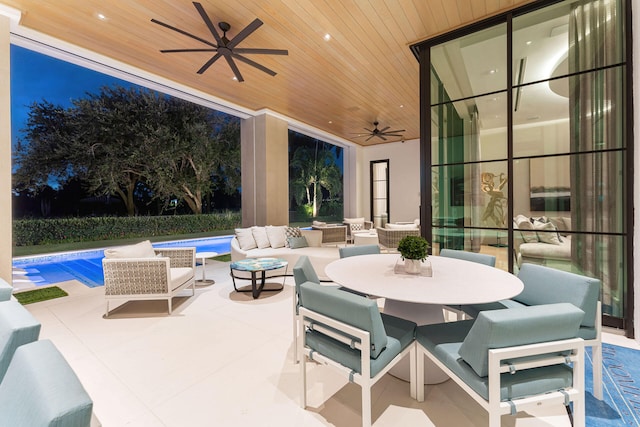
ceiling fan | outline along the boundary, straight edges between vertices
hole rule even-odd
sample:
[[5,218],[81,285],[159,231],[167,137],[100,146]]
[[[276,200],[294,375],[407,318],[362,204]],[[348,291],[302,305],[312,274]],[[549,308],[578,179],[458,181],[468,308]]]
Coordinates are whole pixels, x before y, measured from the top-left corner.
[[241,73],[234,60],[236,59],[260,70],[274,77],[277,73],[270,69],[260,64],[241,55],[242,54],[255,54],[288,55],[288,51],[279,49],[243,48],[239,48],[236,46],[263,24],[263,22],[257,18],[230,40],[227,38],[226,34],[231,28],[230,24],[226,22],[219,22],[218,26],[224,35],[220,36],[213,23],[200,3],[193,2],[194,7],[196,8],[212,35],[215,41],[210,41],[191,34],[186,31],[154,19],[150,21],[194,39],[210,47],[207,48],[175,49],[164,49],[159,51],[163,53],[198,52],[217,52],[196,72],[201,75],[214,63],[222,57],[226,60],[233,72],[236,79],[240,82],[244,81]]
[[406,131],[403,129],[393,130],[389,130],[390,126],[385,127],[381,129],[378,129],[379,121],[373,121],[374,127],[373,129],[363,128],[370,133],[368,134],[358,134],[358,136],[369,136],[365,141],[366,142],[375,137],[379,138],[385,141],[388,139],[385,137],[402,137],[401,133]]

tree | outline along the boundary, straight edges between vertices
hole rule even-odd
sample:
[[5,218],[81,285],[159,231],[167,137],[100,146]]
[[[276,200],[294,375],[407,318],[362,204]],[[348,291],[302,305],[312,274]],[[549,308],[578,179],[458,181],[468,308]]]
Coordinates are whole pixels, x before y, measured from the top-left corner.
[[335,162],[335,157],[331,150],[331,145],[315,139],[315,144],[311,146],[300,146],[294,151],[290,165],[292,173],[291,185],[293,194],[298,204],[305,203],[310,206],[313,218],[318,215],[323,200],[322,189],[326,190],[331,198],[339,195],[342,191],[342,175]]
[[103,87],[99,94],[89,94],[84,98],[72,101],[72,106],[67,109],[43,101],[32,106],[25,130],[25,140],[18,144],[14,161],[18,167],[15,177],[15,189],[44,188],[53,179],[61,183],[73,177],[83,180],[89,192],[97,196],[118,195],[122,200],[129,216],[137,213],[136,203],[142,183],[145,187],[144,196],[149,204],[149,198],[183,198],[194,213],[202,213],[202,198],[219,187],[226,192],[236,191],[239,186],[240,156],[239,139],[239,121],[201,106],[143,89],[115,87]]
[[240,133],[239,120],[195,104],[173,98],[169,103],[166,125],[162,148],[156,155],[155,167],[148,174],[150,184],[159,194],[165,197],[177,196],[185,201],[194,214],[202,214],[204,196],[219,188],[228,194],[237,191],[240,175],[240,147],[239,143]]

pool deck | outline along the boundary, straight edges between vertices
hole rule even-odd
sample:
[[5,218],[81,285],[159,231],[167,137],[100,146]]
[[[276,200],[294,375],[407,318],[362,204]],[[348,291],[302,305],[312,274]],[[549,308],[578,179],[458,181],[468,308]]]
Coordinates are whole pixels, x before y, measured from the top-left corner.
[[[360,425],[360,387],[347,382],[325,366],[309,363],[309,408],[302,410],[299,405],[299,365],[293,363],[292,334],[292,309],[293,279],[288,277],[283,291],[263,294],[254,301],[250,294],[235,293],[229,274],[229,262],[211,261],[206,264],[207,277],[215,279],[215,285],[197,286],[195,296],[175,297],[173,314],[168,316],[165,301],[137,301],[125,303],[113,311],[108,320],[103,318],[105,304],[104,287],[90,288],[76,281],[58,283],[70,296],[25,306],[42,324],[41,338],[51,339],[69,362],[93,400],[96,418],[104,426],[184,427],[213,426],[326,426],[347,427]],[[387,374],[373,389],[373,420],[376,427],[430,426],[428,419],[436,426],[479,427],[487,425],[487,413],[452,381],[427,387],[425,403],[410,398],[407,383]],[[538,419],[525,414],[503,417],[502,427],[570,427],[564,406],[545,410]],[[639,349],[637,342],[609,333],[603,333],[603,341]]]

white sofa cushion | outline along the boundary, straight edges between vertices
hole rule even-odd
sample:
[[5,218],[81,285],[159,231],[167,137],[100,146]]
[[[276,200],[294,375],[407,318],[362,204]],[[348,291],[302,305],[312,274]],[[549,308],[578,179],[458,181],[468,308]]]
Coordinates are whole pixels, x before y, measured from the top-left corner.
[[146,240],[136,244],[105,249],[104,254],[106,258],[146,258],[155,257],[156,254],[150,241]]
[[286,235],[285,231],[288,226],[266,226],[265,228],[270,244],[271,248],[280,248],[286,246]]
[[556,245],[560,245],[561,242],[558,233],[557,229],[553,223],[549,222],[534,221],[533,225],[535,230],[540,232],[536,233],[539,241],[543,243],[551,244]]
[[321,230],[309,230],[301,229],[301,233],[306,239],[309,247],[318,247],[322,246],[323,234]]
[[268,237],[267,232],[265,227],[253,226],[251,229],[253,237],[258,248],[266,248],[271,247],[270,241]]
[[177,289],[187,281],[192,278],[194,274],[194,270],[192,268],[178,267],[170,268],[170,280],[171,292]]
[[418,228],[418,227],[415,223],[407,224],[398,224],[388,223],[384,227],[388,229],[403,230],[413,230]]
[[[515,224],[520,232],[524,242],[529,243],[534,243],[539,241],[538,236],[534,231],[534,227],[529,218],[523,215],[519,215],[514,219]],[[526,231],[530,229],[532,231]]]
[[241,249],[248,250],[253,249],[258,247],[253,236],[252,229],[250,228],[235,228],[235,234]]

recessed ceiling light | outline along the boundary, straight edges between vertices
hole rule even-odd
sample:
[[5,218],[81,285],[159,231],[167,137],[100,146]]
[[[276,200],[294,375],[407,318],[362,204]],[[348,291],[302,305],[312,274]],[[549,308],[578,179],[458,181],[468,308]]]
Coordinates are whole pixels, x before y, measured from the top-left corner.
[[402,103],[399,107],[399,108],[403,108],[404,106]]
[[104,21],[108,19],[107,18],[104,14],[100,13],[97,13],[98,20],[99,19]]
[[533,42],[531,40],[527,40],[529,41],[526,41],[526,45],[531,45]]
[[498,70],[496,69],[492,69],[487,73],[492,74],[494,74],[498,72]]
[[237,81],[238,80],[236,76],[232,77],[232,80]]
[[334,122],[330,121],[327,123],[331,124]]
[[331,35],[328,33],[326,33],[323,37],[326,42],[327,40],[327,42],[331,40]]

